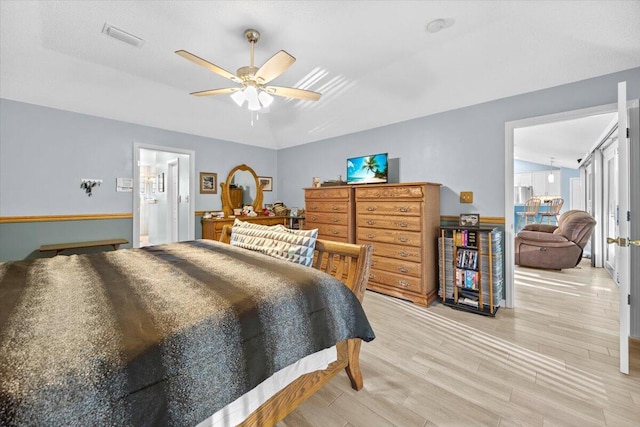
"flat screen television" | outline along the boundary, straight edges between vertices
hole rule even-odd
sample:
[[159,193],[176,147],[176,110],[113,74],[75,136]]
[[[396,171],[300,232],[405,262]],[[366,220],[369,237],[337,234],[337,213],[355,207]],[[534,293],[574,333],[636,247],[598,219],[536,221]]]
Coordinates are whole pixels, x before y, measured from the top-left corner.
[[379,153],[381,154],[376,154],[350,158],[347,159],[347,184],[353,184],[387,183],[388,179],[388,153]]

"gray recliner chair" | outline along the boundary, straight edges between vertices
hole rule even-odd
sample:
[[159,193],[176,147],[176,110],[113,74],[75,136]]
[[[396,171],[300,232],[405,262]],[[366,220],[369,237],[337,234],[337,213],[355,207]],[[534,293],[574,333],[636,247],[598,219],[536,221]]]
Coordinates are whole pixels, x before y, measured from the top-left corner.
[[517,234],[515,240],[515,264],[524,266],[559,270],[565,268],[573,268],[579,263],[582,257],[584,247],[590,238],[596,223],[595,219],[585,211],[575,210],[570,210],[561,215],[558,221],[558,226],[542,224],[530,224],[525,226],[522,231]]

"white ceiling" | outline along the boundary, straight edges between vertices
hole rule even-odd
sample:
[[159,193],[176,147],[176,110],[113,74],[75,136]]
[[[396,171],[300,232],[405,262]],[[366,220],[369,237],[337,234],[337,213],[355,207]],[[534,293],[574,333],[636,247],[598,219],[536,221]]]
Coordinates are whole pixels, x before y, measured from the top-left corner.
[[[283,148],[395,123],[422,116],[640,66],[640,1],[335,1],[28,1],[0,0],[0,97],[182,132],[270,148]],[[232,72],[249,63],[249,46],[242,33],[248,28],[258,29],[263,36],[256,46],[256,65],[260,65],[280,49],[288,51],[298,61],[271,84],[298,87],[311,75],[321,77],[308,88],[324,94],[318,103],[279,99],[251,127],[249,110],[238,108],[228,96],[194,97],[189,92],[235,85],[173,53],[183,48]],[[106,22],[146,40],[138,49],[100,33]],[[426,31],[426,24],[439,17],[455,23],[435,35]]]
[[578,160],[585,159],[590,150],[605,139],[617,123],[617,113],[615,112],[538,125],[519,128],[514,129],[514,158],[535,163],[550,165],[553,159],[553,165],[576,169],[579,164]]

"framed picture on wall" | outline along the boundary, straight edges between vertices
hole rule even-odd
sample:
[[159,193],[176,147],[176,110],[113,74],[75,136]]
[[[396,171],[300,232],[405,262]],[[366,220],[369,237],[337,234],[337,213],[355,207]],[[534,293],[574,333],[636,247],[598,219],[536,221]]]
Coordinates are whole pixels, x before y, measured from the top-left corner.
[[471,213],[469,214],[460,214],[459,221],[459,225],[462,227],[479,227],[480,225],[480,215],[476,213]]
[[273,190],[272,185],[272,177],[259,177],[259,181],[262,186],[264,192],[265,191],[271,191]]
[[217,194],[217,173],[200,172],[200,194]]

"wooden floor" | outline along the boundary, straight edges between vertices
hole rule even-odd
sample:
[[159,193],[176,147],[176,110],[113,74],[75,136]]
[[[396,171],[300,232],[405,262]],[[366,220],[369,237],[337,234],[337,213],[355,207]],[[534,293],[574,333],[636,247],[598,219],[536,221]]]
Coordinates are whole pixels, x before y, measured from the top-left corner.
[[322,426],[512,426],[519,425],[552,426],[640,426],[640,344],[632,342],[631,373],[627,376],[618,372],[618,291],[604,270],[590,268],[587,259],[576,269],[553,272],[522,268],[516,269],[516,309],[500,308],[495,319],[455,310],[438,303],[426,309],[403,301],[367,291],[364,306],[377,337],[372,343],[363,343],[361,357],[365,386],[359,393],[351,389],[346,375],[339,375],[278,425],[283,427]]

